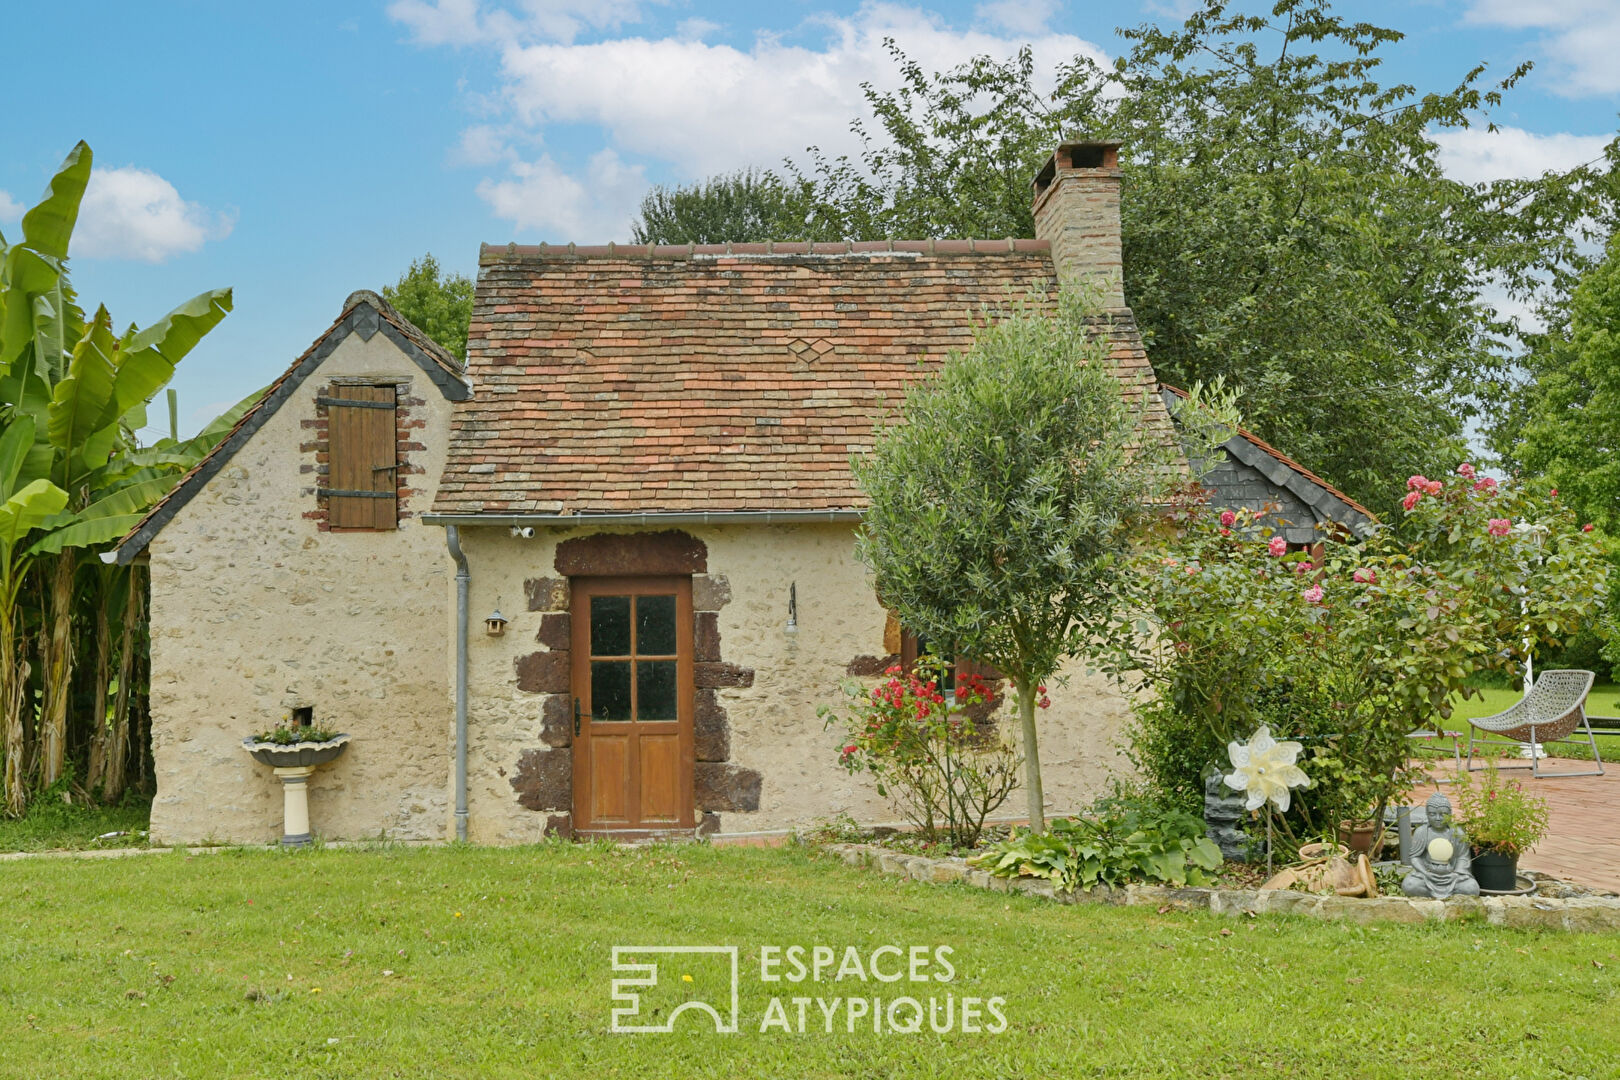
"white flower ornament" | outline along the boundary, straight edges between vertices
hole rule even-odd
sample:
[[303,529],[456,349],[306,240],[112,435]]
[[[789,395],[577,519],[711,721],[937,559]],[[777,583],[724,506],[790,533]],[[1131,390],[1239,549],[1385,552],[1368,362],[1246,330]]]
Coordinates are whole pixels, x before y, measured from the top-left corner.
[[1297,741],[1278,742],[1273,739],[1267,726],[1261,726],[1245,745],[1235,741],[1229,743],[1228,751],[1234,771],[1222,778],[1228,787],[1246,793],[1245,810],[1256,810],[1269,799],[1280,812],[1287,812],[1291,801],[1290,788],[1309,785],[1309,777],[1294,763],[1303,748]]

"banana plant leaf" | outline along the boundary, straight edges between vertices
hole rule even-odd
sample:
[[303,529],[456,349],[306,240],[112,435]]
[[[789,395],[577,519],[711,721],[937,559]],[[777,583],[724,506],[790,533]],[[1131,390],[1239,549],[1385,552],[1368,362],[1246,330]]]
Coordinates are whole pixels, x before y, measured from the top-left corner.
[[46,532],[28,548],[29,554],[54,554],[68,547],[87,547],[104,543],[122,536],[143,517],[148,508],[172,488],[173,477],[163,476],[121,488],[74,513],[61,513],[39,524]]
[[67,257],[71,237],[91,171],[93,155],[88,145],[82,139],[69,153],[50,182],[45,198],[22,218],[23,243],[35,251],[61,259]]
[[202,293],[176,308],[157,323],[130,336],[125,344],[115,380],[114,394],[120,416],[138,405],[142,406],[172,378],[176,364],[215,326],[233,309],[232,291],[227,287]]
[[31,482],[0,504],[0,553],[8,562],[18,543],[32,530],[61,512],[67,502],[67,493],[47,479],[41,478]]
[[47,438],[61,453],[67,465],[65,477],[75,476],[82,471],[73,459],[81,459],[83,467],[96,468],[104,465],[120,433],[114,397],[114,385],[117,372],[117,343],[111,331],[111,320],[104,307],[97,311],[89,329],[74,348],[66,375],[56,385],[48,412]]
[[14,491],[29,451],[33,444],[35,427],[32,418],[23,416],[13,419],[6,427],[4,433],[0,435],[0,498],[9,498]]

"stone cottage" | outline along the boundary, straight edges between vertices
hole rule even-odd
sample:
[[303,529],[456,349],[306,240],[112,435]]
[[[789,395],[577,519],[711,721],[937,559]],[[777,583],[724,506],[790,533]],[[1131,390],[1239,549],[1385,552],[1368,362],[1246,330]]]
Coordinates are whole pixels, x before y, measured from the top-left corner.
[[[116,550],[118,561],[147,560],[151,576],[153,748],[158,786],[151,831],[157,841],[270,840],[281,824],[276,783],[240,749],[241,738],[289,717],[351,732],[352,746],[311,784],[311,819],[325,836],[524,842],[546,835],[780,830],[843,811],[870,822],[894,817],[865,778],[847,776],[816,712],[849,677],[875,675],[916,646],[879,604],[852,544],[863,501],[847,466],[912,381],[971,340],[975,312],[1074,275],[1102,288],[1113,365],[1168,438],[1171,420],[1120,285],[1119,173],[1115,144],[1063,144],[1034,181],[1035,239],[695,246],[484,246],[465,370],[371,293],[354,293],[340,316],[227,438]],[[1081,806],[1124,764],[1116,749],[1128,710],[1112,686],[1076,670],[1041,719],[1047,798],[1056,812]],[[1289,493],[1302,469],[1255,473]]]

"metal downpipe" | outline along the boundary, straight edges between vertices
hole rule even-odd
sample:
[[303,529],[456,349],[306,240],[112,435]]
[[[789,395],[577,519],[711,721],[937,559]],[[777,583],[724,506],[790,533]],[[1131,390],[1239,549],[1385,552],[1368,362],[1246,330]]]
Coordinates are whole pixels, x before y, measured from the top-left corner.
[[451,525],[446,528],[448,550],[456,565],[456,648],[454,702],[455,716],[455,824],[456,840],[465,842],[468,835],[467,767],[468,657],[468,628],[470,571],[467,559],[460,545],[458,526]]

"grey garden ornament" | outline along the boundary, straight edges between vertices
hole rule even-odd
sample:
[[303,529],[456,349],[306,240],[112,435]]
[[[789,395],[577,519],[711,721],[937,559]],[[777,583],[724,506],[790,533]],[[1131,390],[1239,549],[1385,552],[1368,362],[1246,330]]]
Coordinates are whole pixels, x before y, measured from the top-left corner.
[[1444,899],[1455,895],[1478,896],[1481,889],[1472,874],[1469,840],[1462,829],[1451,823],[1452,806],[1445,794],[1437,792],[1429,797],[1425,806],[1426,821],[1414,831],[1411,852],[1407,860],[1410,869],[1402,882],[1402,892],[1409,897]]

